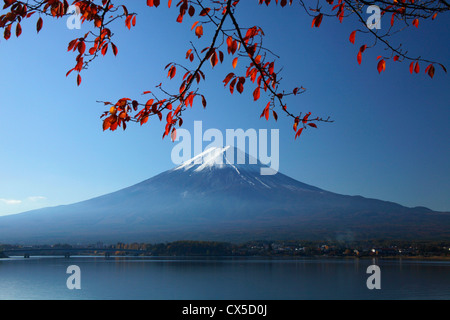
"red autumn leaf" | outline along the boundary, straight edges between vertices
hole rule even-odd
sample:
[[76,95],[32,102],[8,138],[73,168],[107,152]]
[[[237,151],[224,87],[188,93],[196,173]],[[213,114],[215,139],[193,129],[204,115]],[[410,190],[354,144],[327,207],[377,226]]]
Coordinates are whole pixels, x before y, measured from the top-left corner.
[[100,18],[96,18],[95,17],[94,22],[95,27],[100,28],[102,24],[102,20]]
[[319,15],[315,16],[312,22],[312,27],[318,27],[316,28],[320,27],[323,17],[323,15],[321,12]]
[[19,22],[16,26],[16,37],[19,37],[21,35],[22,31],[22,29],[20,24]]
[[174,143],[175,141],[177,136],[177,132],[176,128],[173,128],[171,135],[171,138]]
[[420,71],[420,67],[418,62],[417,61],[414,68],[414,72],[417,73],[421,72]]
[[194,22],[191,28],[191,30],[193,30],[199,22],[200,21],[195,21],[197,22]]
[[117,56],[118,52],[117,46],[113,43],[111,43],[112,49],[115,56]]
[[435,68],[433,64],[431,64],[426,68],[425,73],[427,73],[432,79],[433,77],[435,72]]
[[209,13],[211,9],[209,8],[204,8],[200,13],[199,15],[201,16],[205,16]]
[[213,68],[218,64],[219,60],[217,54],[215,50],[214,49],[210,57],[210,61],[211,65]]
[[169,68],[168,76],[171,80],[172,79],[175,77],[176,73],[176,68],[175,66],[171,66],[170,70]]
[[189,8],[188,12],[189,16],[190,16],[192,17],[195,13],[195,8],[191,5]]
[[301,128],[296,132],[295,139],[297,139],[302,133],[304,128],[303,127]]
[[383,59],[381,60],[380,60],[377,66],[377,69],[380,74],[383,71],[385,71],[386,65],[385,60]]
[[102,47],[101,52],[103,56],[105,56],[107,52],[108,48],[108,43],[107,43]]
[[80,54],[82,55],[84,54],[86,49],[86,45],[84,41],[83,41],[79,42],[79,43],[77,47]]
[[125,24],[128,29],[131,29],[131,21],[132,17],[133,16],[129,15],[126,17]]
[[113,119],[113,117],[111,116],[107,118],[103,121],[103,129],[104,131],[108,130],[111,126]]
[[241,95],[244,90],[243,83],[239,81],[237,84],[236,88],[239,93],[240,93]]
[[238,79],[239,78],[236,78],[232,80],[229,87],[231,95],[232,94],[234,93],[234,88]]
[[349,40],[353,45],[355,42],[355,40],[356,30],[354,31],[350,34]]
[[226,86],[229,82],[235,75],[234,73],[229,73],[223,81],[224,82],[224,86]]
[[362,53],[366,50],[367,46],[368,45],[362,45],[359,50],[358,55],[357,53],[357,58],[358,64],[361,64],[362,60]]
[[111,131],[115,131],[117,128],[119,124],[119,121],[115,120],[117,121],[112,122],[110,129]]
[[171,124],[173,119],[173,113],[171,112],[169,112],[166,117],[166,120],[168,124]]
[[226,41],[227,43],[227,49],[229,54],[231,53],[231,49],[233,44],[233,38],[230,36],[229,35]]
[[37,33],[39,33],[43,26],[43,19],[40,17],[37,22],[36,29],[37,29]]
[[145,117],[141,118],[140,122],[141,126],[146,123],[148,122],[149,116],[143,116]]
[[234,54],[238,49],[239,47],[240,49],[240,42],[238,46],[238,42],[235,40],[233,40],[231,48],[231,53]]
[[152,107],[154,103],[154,99],[150,99],[146,102],[145,106],[148,108],[151,108]]
[[271,62],[269,65],[269,73],[271,76],[274,72],[274,62]]
[[11,24],[10,24],[6,27],[5,28],[4,33],[4,37],[7,41],[10,38],[11,34]]
[[260,87],[257,87],[254,91],[253,93],[254,101],[257,101],[260,97]]
[[414,68],[414,62],[411,62],[409,70],[411,74],[413,74]]
[[269,102],[266,106],[261,115],[260,118],[264,117],[267,119],[265,120],[269,120],[269,115],[271,102]]
[[306,124],[307,123],[310,116],[311,116],[311,112],[307,113],[304,117],[302,121],[302,123]]
[[238,57],[234,58],[234,59],[232,63],[233,68],[236,68],[238,61]]
[[132,104],[134,111],[137,111],[139,103],[135,100],[134,101],[133,99]]
[[74,68],[73,68],[66,73],[66,77],[73,71],[76,69]]
[[70,41],[68,47],[68,51],[70,51],[75,49],[78,42],[78,39],[73,39],[75,40]]
[[205,109],[207,105],[207,102],[204,96],[202,94],[202,104]]
[[197,26],[195,30],[195,33],[198,38],[201,38],[203,35],[203,26],[199,25],[201,26]]

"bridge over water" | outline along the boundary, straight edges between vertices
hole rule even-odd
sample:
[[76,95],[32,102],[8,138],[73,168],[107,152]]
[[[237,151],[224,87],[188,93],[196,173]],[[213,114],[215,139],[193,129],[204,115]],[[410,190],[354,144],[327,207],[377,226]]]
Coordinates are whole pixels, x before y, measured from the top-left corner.
[[133,255],[137,256],[142,254],[151,255],[149,251],[142,250],[122,249],[108,248],[85,248],[29,248],[7,249],[1,252],[8,256],[24,256],[24,258],[30,258],[31,256],[54,255],[58,256],[60,255],[69,258],[72,256],[78,255],[100,253],[104,254],[106,258],[118,252],[123,253],[126,255]]

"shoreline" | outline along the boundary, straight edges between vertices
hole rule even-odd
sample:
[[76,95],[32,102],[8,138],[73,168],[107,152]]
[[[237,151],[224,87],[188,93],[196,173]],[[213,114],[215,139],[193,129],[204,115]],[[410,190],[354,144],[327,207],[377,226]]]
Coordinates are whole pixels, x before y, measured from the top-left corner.
[[[363,260],[400,260],[417,261],[440,262],[450,262],[450,256],[374,256],[342,256],[322,255],[304,256],[296,255],[298,256],[290,255],[275,255],[271,256],[263,255],[188,255],[172,255],[174,256],[163,255],[159,256],[155,255],[141,255],[137,256],[127,255],[111,255],[106,259],[123,258],[146,258],[159,259],[163,260],[166,259],[189,258],[207,258],[211,259],[218,258],[216,259],[225,258],[252,258],[268,260],[291,260],[314,259]],[[87,258],[104,258],[104,255],[71,255],[69,259],[78,257]],[[23,258],[22,256],[8,256],[0,252],[0,259]],[[64,258],[62,255],[37,255],[33,257],[47,257]]]
[[402,259],[406,260],[425,261],[450,261],[450,256],[382,256],[380,257],[359,257],[360,259],[367,258],[374,259],[372,258],[379,259],[393,260],[395,259],[397,260]]
[[105,244],[98,242],[94,244],[79,245],[64,244],[42,245],[12,245],[4,244],[0,245],[0,258],[5,258],[9,256],[71,256],[84,255],[88,256],[101,255],[108,257],[142,256],[163,257],[207,257],[211,258],[218,257],[258,257],[266,259],[279,259],[316,258],[325,259],[329,258],[342,259],[380,259],[391,260],[395,259],[425,261],[450,261],[450,241],[397,241],[389,240],[357,241],[350,243],[327,241],[288,240],[282,241],[252,241],[244,243],[234,243],[211,241],[201,241],[185,240],[165,243],[129,243]]

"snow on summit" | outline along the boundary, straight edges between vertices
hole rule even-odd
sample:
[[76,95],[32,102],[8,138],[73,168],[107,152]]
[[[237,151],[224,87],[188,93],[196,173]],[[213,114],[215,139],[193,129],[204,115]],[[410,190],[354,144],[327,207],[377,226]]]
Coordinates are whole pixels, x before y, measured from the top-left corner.
[[195,172],[200,172],[204,170],[220,169],[232,167],[239,175],[241,170],[250,171],[254,172],[259,170],[263,167],[266,167],[254,158],[248,155],[244,152],[232,146],[228,146],[224,147],[211,147],[175,168],[174,170],[182,170],[186,171],[191,170]]

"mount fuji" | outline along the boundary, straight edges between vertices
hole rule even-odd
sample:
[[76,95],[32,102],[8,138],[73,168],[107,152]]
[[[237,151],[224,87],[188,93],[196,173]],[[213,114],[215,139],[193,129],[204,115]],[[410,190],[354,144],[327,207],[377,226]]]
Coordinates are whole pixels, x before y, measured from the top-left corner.
[[266,167],[243,152],[233,147],[211,148],[179,166],[133,186],[99,197],[70,205],[46,208],[9,216],[0,217],[0,243],[90,243],[101,241],[106,243],[127,242],[158,242],[182,240],[202,240],[229,241],[306,239],[315,240],[412,239],[450,239],[450,213],[433,211],[424,207],[408,208],[395,203],[356,196],[341,195],[302,183],[283,174],[261,175],[261,169]]

